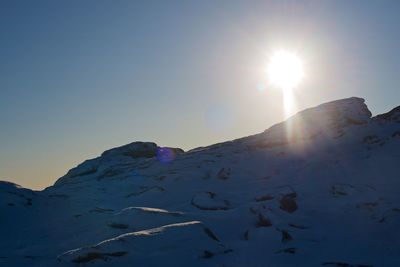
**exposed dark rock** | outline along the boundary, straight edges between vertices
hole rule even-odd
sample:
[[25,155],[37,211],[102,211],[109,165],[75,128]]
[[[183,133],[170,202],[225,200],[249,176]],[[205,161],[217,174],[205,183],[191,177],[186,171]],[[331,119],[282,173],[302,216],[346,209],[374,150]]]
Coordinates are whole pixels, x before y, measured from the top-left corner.
[[39,256],[25,255],[24,258],[34,260],[40,258]]
[[111,223],[107,225],[109,226],[109,227],[117,229],[127,229],[129,226],[130,225],[118,223]]
[[397,107],[386,113],[378,115],[375,118],[379,120],[392,121],[396,122],[400,122],[400,106]]
[[138,192],[134,192],[129,194],[125,196],[126,198],[134,196],[138,196],[142,194],[153,190],[157,190],[161,192],[165,191],[166,190],[162,187],[158,186],[153,186],[147,187],[149,186],[143,186]]
[[167,176],[163,175],[161,175],[157,177],[156,176],[155,180],[160,181],[164,180]]
[[207,207],[199,205],[195,203],[194,202],[192,198],[191,205],[192,205],[201,210],[227,210],[230,208],[226,206],[222,207]]
[[102,180],[102,179],[111,177],[123,174],[124,172],[123,170],[114,168],[108,168],[110,169],[106,169],[102,174],[97,177],[97,180]]
[[211,178],[211,172],[209,171],[208,170],[202,178],[203,180],[207,180]]
[[65,194],[51,194],[49,195],[48,196],[48,197],[61,198],[69,198],[69,196]]
[[191,205],[201,210],[226,210],[230,209],[230,202],[227,200],[220,199],[215,196],[217,195],[213,192],[201,192],[203,193],[199,193],[194,196],[193,197],[191,201]]
[[97,207],[95,207],[95,208],[89,211],[89,212],[98,213],[102,213],[115,211],[113,209],[109,209]]
[[354,192],[355,188],[353,185],[342,183],[337,183],[333,185],[332,185],[330,189],[331,194],[336,197],[341,196],[346,196]]
[[258,220],[256,224],[256,227],[270,227],[272,226],[272,222],[266,217],[260,213],[258,216]]
[[214,253],[207,250],[203,251],[202,259],[203,258],[207,259],[213,257],[214,255]]
[[354,266],[347,263],[341,262],[325,262],[327,263],[322,263],[322,265],[326,266],[330,266],[345,267],[354,267]]
[[77,184],[81,183],[83,179],[72,179],[77,177],[88,176],[97,173],[98,168],[100,163],[99,158],[95,158],[97,159],[93,159],[87,160],[80,164],[76,167],[71,169],[67,172],[67,174],[60,178],[55,182],[54,186],[61,186],[67,184]]
[[380,218],[378,222],[381,223],[387,222],[385,221],[389,218],[390,218],[395,215],[398,215],[399,211],[400,213],[400,208],[392,208],[390,209],[385,211],[381,217]]
[[293,199],[297,197],[297,193],[293,191],[292,193],[289,193],[284,196],[288,197],[293,198]]
[[217,174],[217,177],[220,179],[225,180],[229,178],[230,173],[230,169],[221,168]]
[[260,202],[274,199],[274,197],[268,194],[260,196],[259,196],[255,198],[255,201]]
[[292,248],[288,248],[276,251],[275,253],[280,254],[280,253],[295,254],[297,250],[297,248],[291,247]]
[[356,120],[351,118],[346,118],[345,121],[345,125],[360,125],[365,124],[365,121]]
[[294,239],[292,237],[287,230],[281,229],[283,230],[278,229],[278,231],[280,231],[282,236],[281,241],[282,243],[286,243]]
[[85,170],[81,172],[75,173],[68,175],[69,178],[73,178],[75,177],[87,175],[92,174],[97,172],[97,168],[93,167],[94,168],[91,168],[87,170]]
[[400,136],[400,131],[395,131],[392,135],[393,138],[397,137],[398,139]]
[[285,146],[289,144],[289,142],[285,141],[278,141],[280,142],[273,141],[269,141],[267,142],[261,143],[253,145],[250,145],[249,148],[250,150],[263,149],[268,149]]
[[288,225],[291,227],[298,229],[305,230],[305,229],[309,229],[309,227],[297,224],[289,223]]
[[363,264],[361,265],[357,264],[355,265],[343,262],[325,262],[321,264],[324,266],[328,266],[345,267],[374,267],[371,265],[363,265]]
[[72,260],[72,262],[77,263],[85,263],[90,262],[95,260],[99,260],[108,261],[106,260],[110,257],[121,257],[129,253],[125,251],[119,251],[117,252],[106,253],[94,252],[90,252],[84,255],[80,256],[77,257]]
[[367,135],[369,136],[365,136],[363,139],[363,143],[372,144],[379,143],[380,141],[380,139],[375,135]]
[[357,205],[357,208],[366,209],[370,211],[371,211],[380,203],[377,201],[375,202],[368,202],[362,203]]
[[157,148],[158,148],[156,144],[151,142],[134,142],[129,144],[111,149],[106,151],[102,153],[101,157],[110,156],[118,156],[118,155],[131,157],[134,158],[148,158],[155,157],[157,153]]
[[249,210],[252,214],[258,214],[258,210],[256,208],[252,207],[250,207]]
[[246,230],[244,234],[244,240],[248,241],[249,239],[249,230]]
[[[156,157],[159,150],[161,149],[166,150],[170,152],[175,156],[176,154],[183,153],[183,150],[178,148],[162,148],[158,147],[155,143],[147,142],[135,142],[119,147],[113,148],[102,153],[100,157],[94,159],[88,160],[79,165],[75,168],[71,169],[67,174],[59,179],[55,184],[55,186],[60,186],[64,184],[70,184],[79,183],[83,181],[72,179],[74,180],[69,179],[81,176],[85,176],[93,174],[97,172],[99,166],[104,158],[108,158],[129,157],[136,159],[137,158],[151,158]],[[123,170],[108,169],[103,173],[97,177],[98,181],[106,177],[110,177],[118,175],[123,173]],[[150,162],[143,162],[141,166],[137,166],[138,169],[145,168],[149,167]]]
[[203,251],[203,255],[200,257],[206,259],[211,258],[216,255],[219,254],[226,254],[234,251],[231,249],[227,249],[221,252],[216,252],[218,253],[212,252],[207,250]]
[[125,156],[135,158],[151,158],[156,157],[159,150],[167,150],[176,155],[185,152],[179,148],[170,148],[168,147],[164,148],[158,147],[156,143],[150,142],[134,142],[129,144],[111,149],[106,151],[102,153],[101,157],[118,156]]
[[280,209],[281,209],[289,213],[291,213],[295,212],[298,208],[296,201],[296,194],[291,193],[283,196],[280,201]]
[[216,197],[216,193],[212,192],[208,191],[210,192],[205,192],[211,197],[209,198],[214,199]]
[[348,194],[345,192],[341,192],[343,191],[336,190],[335,186],[332,186],[330,191],[332,191],[330,192],[334,195],[337,195],[344,196]]
[[220,241],[212,231],[208,228],[204,228],[204,231],[209,237],[218,242],[220,242]]
[[78,167],[73,169],[72,169],[67,173],[66,177],[73,178],[81,176],[84,176],[96,173],[97,172],[97,168],[93,166],[88,168],[88,169],[81,170],[78,165]]

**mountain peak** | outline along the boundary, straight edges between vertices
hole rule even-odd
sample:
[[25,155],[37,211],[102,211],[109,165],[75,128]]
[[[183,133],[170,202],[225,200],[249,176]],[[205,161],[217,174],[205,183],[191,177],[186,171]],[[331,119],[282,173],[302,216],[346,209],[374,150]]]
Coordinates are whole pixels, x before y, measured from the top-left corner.
[[400,106],[397,107],[386,113],[378,115],[374,118],[381,120],[391,121],[400,122]]
[[181,148],[159,147],[156,143],[136,141],[125,145],[107,150],[102,153],[101,156],[96,158],[87,160],[68,171],[68,173],[56,181],[55,185],[60,185],[66,183],[76,182],[76,178],[80,179],[83,175],[85,179],[91,179],[97,177],[99,173],[111,175],[109,169],[102,169],[101,166],[106,162],[114,161],[128,163],[132,164],[132,161],[142,161],[151,158],[156,158],[162,162],[167,162],[171,161],[179,154],[184,152]]
[[283,122],[275,125],[264,131],[259,138],[256,138],[257,145],[268,146],[276,146],[283,145],[300,141],[305,141],[319,136],[324,137],[338,138],[344,134],[346,128],[352,125],[357,125],[366,124],[370,119],[372,115],[367,106],[363,98],[353,97],[338,100],[325,103],[312,108],[309,108],[299,112]]
[[300,112],[295,116],[299,115],[303,117],[311,116],[316,117],[320,115],[328,116],[329,118],[334,120],[341,124],[361,124],[365,123],[370,119],[372,115],[367,106],[363,98],[355,97],[347,98],[324,103],[315,107],[304,110]]

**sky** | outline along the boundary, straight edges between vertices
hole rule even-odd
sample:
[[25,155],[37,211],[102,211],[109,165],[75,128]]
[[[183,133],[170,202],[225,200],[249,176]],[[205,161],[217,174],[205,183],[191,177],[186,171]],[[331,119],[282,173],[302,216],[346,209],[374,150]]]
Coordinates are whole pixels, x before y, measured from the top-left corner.
[[161,146],[181,147],[185,150],[258,133],[283,120],[282,92],[268,84],[266,72],[267,62],[273,52],[282,49],[295,52],[303,61],[305,77],[295,90],[296,112],[328,101],[354,96],[364,97],[373,115],[386,112],[400,104],[400,1],[211,1],[104,1],[100,0],[40,1],[2,0],[0,5],[0,179],[38,190],[51,185],[69,170],[84,160],[98,156],[104,150],[135,141],[152,141]]

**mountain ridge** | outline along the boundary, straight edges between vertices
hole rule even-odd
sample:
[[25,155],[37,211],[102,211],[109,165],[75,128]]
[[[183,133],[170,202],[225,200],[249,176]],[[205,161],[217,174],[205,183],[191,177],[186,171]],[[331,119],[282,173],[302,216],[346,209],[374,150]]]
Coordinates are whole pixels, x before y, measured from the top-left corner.
[[271,266],[399,266],[400,234],[396,229],[400,222],[400,198],[398,191],[400,184],[400,141],[399,106],[388,112],[372,117],[363,98],[352,97],[327,103],[302,111],[258,134],[187,151],[177,148],[161,147],[151,142],[135,142],[105,151],[98,157],[84,161],[43,191],[32,191],[8,182],[0,182],[1,212],[4,216],[0,224],[0,233],[5,241],[0,244],[0,262],[10,266],[128,266],[136,265],[155,266],[263,266],[267,263]]

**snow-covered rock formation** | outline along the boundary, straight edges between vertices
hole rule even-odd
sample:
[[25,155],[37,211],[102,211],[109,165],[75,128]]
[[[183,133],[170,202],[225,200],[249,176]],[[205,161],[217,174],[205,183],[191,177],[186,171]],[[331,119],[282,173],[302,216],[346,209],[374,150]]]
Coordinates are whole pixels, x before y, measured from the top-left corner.
[[353,97],[324,104],[305,110],[259,134],[185,152],[177,148],[160,147],[153,143],[136,142],[104,152],[100,157],[86,161],[72,169],[52,186],[40,192],[22,188],[12,183],[0,182],[0,262],[1,266],[239,266],[400,266],[400,106],[385,114],[373,117],[362,99]]

